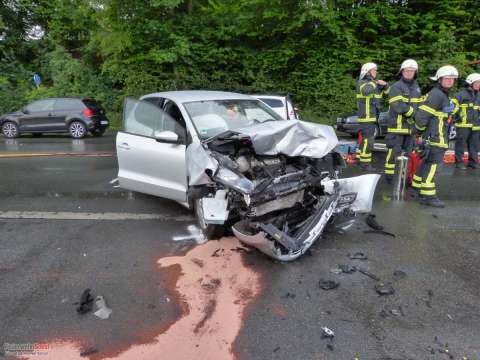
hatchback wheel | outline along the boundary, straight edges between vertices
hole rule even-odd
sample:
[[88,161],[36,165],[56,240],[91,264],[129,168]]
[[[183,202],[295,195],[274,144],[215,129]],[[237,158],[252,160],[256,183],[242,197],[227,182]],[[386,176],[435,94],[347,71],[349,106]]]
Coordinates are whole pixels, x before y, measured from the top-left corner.
[[86,127],[82,122],[78,121],[74,121],[70,123],[69,128],[69,132],[72,138],[79,139],[85,137],[87,131]]
[[15,138],[19,136],[19,131],[18,126],[16,123],[8,121],[9,122],[5,122],[2,126],[2,131],[3,135],[7,138]]

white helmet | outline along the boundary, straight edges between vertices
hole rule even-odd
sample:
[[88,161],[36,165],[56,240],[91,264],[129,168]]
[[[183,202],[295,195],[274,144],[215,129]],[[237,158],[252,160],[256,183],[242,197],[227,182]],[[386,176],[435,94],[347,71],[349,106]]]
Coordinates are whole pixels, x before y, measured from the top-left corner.
[[443,77],[449,77],[458,78],[459,74],[458,75],[458,71],[454,66],[448,65],[447,65],[440,67],[437,71],[435,77],[430,77],[431,80],[436,81]]
[[412,68],[416,70],[417,72],[418,68],[418,64],[415,60],[411,59],[406,59],[408,60],[403,61],[400,68],[400,72],[404,69],[408,68]]
[[360,79],[363,79],[367,73],[373,69],[377,69],[377,65],[374,63],[373,63],[369,62],[371,63],[366,63],[362,65],[360,75]]
[[469,75],[468,75],[465,81],[468,85],[472,85],[474,82],[479,81],[480,81],[480,74],[478,73],[473,73]]

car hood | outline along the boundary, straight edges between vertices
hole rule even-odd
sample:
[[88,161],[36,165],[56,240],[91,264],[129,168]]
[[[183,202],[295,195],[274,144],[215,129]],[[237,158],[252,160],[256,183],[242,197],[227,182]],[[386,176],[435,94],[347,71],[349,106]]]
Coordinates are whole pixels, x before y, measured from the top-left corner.
[[[339,141],[332,126],[318,124],[297,120],[285,120],[281,121],[270,121],[228,131],[218,139],[249,138],[254,150],[257,155],[276,155],[281,154],[292,157],[302,156],[313,158],[322,158],[334,149]],[[209,178],[206,174],[207,169],[214,173],[218,167],[218,162],[209,155],[207,149],[199,143],[192,143],[187,149],[186,155],[187,167],[189,178],[189,185],[199,185],[211,182]]]

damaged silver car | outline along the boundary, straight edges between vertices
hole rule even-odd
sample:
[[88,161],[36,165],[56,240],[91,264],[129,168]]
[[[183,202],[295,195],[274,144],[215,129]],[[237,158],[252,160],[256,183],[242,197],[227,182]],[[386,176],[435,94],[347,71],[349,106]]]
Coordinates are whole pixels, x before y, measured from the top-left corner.
[[118,179],[121,187],[178,201],[195,211],[200,228],[209,239],[217,237],[231,229],[237,238],[273,258],[284,261],[294,260],[307,251],[329,223],[339,216],[353,217],[356,213],[370,212],[379,175],[372,174],[349,178],[338,177],[344,160],[334,150],[338,140],[332,127],[295,120],[285,120],[263,103],[249,96],[234,93],[205,91],[174,91],[146,95],[139,100],[127,99],[124,108],[124,130],[117,134],[117,152],[119,167]]

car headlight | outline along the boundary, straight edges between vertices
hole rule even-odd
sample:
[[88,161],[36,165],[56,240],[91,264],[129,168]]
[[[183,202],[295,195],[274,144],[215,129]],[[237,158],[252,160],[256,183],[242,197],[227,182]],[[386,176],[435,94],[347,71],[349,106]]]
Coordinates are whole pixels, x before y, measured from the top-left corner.
[[219,168],[217,172],[214,177],[214,181],[215,180],[222,184],[226,186],[234,189],[244,194],[249,194],[253,191],[255,186],[254,183],[242,175],[240,175],[228,169],[224,168]]

